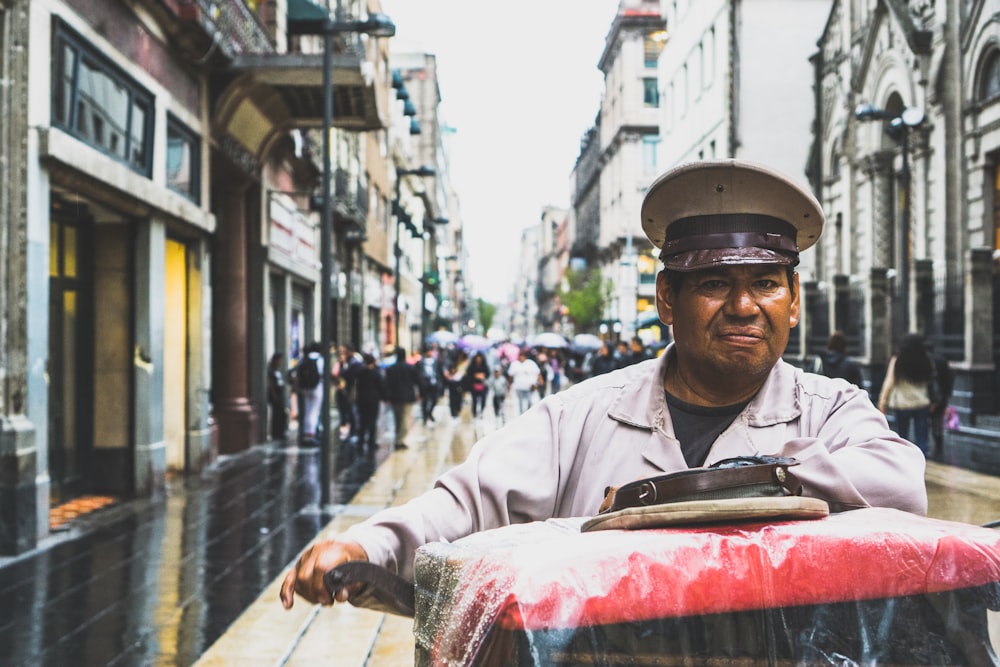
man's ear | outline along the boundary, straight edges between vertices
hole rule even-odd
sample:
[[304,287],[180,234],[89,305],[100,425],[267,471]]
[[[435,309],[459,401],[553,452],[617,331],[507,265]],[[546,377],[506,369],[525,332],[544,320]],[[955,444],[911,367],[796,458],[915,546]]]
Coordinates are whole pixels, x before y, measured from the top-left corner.
[[793,297],[790,309],[790,327],[792,328],[796,327],[799,321],[800,309],[800,292],[799,275],[797,272],[793,274],[793,286],[792,284]]
[[656,280],[656,304],[658,316],[661,322],[667,325],[673,325],[673,303],[674,295],[666,276],[665,272],[661,270],[657,275]]

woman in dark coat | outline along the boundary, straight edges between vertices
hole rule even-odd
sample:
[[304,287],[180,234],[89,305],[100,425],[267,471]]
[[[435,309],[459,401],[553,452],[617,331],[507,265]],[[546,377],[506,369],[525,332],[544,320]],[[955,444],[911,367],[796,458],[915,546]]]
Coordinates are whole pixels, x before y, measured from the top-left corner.
[[383,376],[373,356],[369,354],[362,354],[363,365],[357,372],[355,377],[356,403],[359,414],[360,430],[358,443],[361,448],[369,447],[373,452],[377,445],[377,422],[382,401],[386,400],[386,390]]
[[472,415],[475,419],[483,414],[488,391],[487,380],[490,376],[490,369],[485,356],[482,352],[477,352],[472,358],[467,368],[465,377],[472,399]]

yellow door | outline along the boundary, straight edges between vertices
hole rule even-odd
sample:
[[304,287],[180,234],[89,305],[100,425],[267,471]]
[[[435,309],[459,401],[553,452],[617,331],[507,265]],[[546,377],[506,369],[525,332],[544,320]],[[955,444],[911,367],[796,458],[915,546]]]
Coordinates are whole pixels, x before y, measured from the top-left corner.
[[163,412],[168,469],[180,471],[185,470],[186,458],[185,454],[186,416],[187,298],[186,246],[178,241],[167,239],[165,269],[164,356],[164,379]]

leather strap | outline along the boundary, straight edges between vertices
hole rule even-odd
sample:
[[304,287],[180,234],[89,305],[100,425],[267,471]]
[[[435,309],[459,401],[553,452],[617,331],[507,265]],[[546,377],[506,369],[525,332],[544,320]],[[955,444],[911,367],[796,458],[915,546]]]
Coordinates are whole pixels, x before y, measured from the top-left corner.
[[332,596],[340,589],[352,583],[362,583],[366,586],[358,596],[352,596],[351,603],[360,606],[412,618],[415,614],[415,588],[414,584],[382,567],[366,561],[349,561],[338,566],[324,575],[324,584]]
[[799,496],[802,491],[801,483],[789,469],[789,463],[770,463],[727,468],[714,468],[691,470],[636,481],[607,491],[607,495],[601,507],[600,514],[632,507],[638,507],[691,500],[786,495]]

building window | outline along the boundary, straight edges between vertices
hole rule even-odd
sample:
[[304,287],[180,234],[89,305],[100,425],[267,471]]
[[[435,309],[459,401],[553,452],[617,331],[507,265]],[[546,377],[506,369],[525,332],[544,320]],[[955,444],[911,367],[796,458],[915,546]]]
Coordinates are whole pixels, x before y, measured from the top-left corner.
[[642,139],[643,167],[646,173],[655,173],[657,169],[657,150],[659,142],[659,136],[644,136]]
[[643,105],[647,108],[659,108],[658,80],[654,77],[643,78]]
[[167,127],[166,176],[166,184],[169,189],[182,195],[196,203],[200,203],[200,144],[196,134],[173,117],[169,115]]
[[982,70],[982,77],[980,80],[978,101],[985,101],[1000,97],[1000,49],[995,49],[986,56]]
[[53,124],[88,144],[112,156],[145,176],[150,176],[152,164],[153,96],[102,56],[94,47],[60,23],[56,29],[54,44],[52,106]]
[[654,69],[658,67],[658,60],[666,42],[667,34],[666,30],[659,30],[644,35],[643,40],[644,67]]

